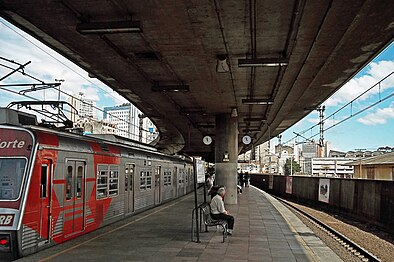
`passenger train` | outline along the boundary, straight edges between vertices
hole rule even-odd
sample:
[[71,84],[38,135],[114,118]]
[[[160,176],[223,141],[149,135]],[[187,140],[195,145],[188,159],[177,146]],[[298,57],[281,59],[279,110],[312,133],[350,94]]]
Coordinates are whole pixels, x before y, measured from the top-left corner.
[[193,163],[189,158],[168,155],[160,153],[152,147],[132,140],[127,140],[111,135],[96,135],[86,136],[35,125],[22,125],[20,119],[32,123],[28,114],[7,108],[0,108],[0,258],[17,259],[45,248],[80,236],[101,227],[186,194],[193,190]]

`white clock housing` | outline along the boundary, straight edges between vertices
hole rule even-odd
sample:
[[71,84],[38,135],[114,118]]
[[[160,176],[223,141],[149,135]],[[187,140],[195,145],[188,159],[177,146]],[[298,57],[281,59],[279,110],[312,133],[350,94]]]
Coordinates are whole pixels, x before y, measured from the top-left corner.
[[208,136],[204,136],[203,139],[203,143],[206,145],[210,145],[212,142],[212,138],[211,137],[207,135]]
[[250,144],[252,140],[250,136],[249,135],[245,135],[244,137],[243,135],[242,142],[246,145]]

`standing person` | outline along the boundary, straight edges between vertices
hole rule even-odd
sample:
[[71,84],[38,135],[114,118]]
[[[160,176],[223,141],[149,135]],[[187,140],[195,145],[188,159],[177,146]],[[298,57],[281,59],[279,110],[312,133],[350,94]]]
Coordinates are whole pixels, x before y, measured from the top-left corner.
[[209,196],[211,192],[210,192],[214,184],[214,179],[212,175],[213,174],[209,174],[206,182],[207,190]]
[[223,200],[226,193],[226,191],[224,187],[218,188],[217,195],[213,197],[210,204],[211,210],[211,215],[213,219],[222,219],[226,221],[227,221],[228,226],[227,233],[228,235],[232,235],[234,223],[234,217],[230,215],[228,211],[225,209]]
[[246,172],[244,176],[244,179],[245,187],[249,187],[250,183],[250,176],[249,172]]
[[243,185],[244,175],[242,171],[238,174],[238,182],[241,187],[243,187]]

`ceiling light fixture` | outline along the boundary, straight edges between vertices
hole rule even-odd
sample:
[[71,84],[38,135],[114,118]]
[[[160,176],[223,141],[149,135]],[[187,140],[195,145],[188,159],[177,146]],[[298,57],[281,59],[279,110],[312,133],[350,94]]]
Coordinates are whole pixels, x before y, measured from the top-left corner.
[[238,59],[238,67],[248,67],[271,66],[287,66],[289,62],[289,59],[285,58],[255,58],[253,59]]
[[242,99],[242,103],[244,104],[255,105],[269,105],[274,103],[273,99]]
[[244,118],[244,121],[250,122],[259,121],[264,121],[268,120],[264,117],[251,117],[247,118]]
[[93,22],[81,23],[77,24],[76,29],[79,33],[84,34],[105,34],[122,33],[126,33],[133,32],[138,33],[142,32],[141,22],[137,21],[113,21],[111,22]]
[[196,124],[197,128],[213,128],[216,126],[213,124],[208,123],[206,124]]
[[257,132],[262,131],[258,128],[251,128],[247,129],[243,129],[243,132],[246,133],[253,132]]
[[224,73],[229,72],[229,66],[227,62],[227,56],[225,55],[218,55],[217,58],[217,62],[216,71],[219,73]]
[[152,91],[155,92],[188,92],[189,90],[189,85],[154,85],[156,86],[152,86]]
[[196,107],[194,108],[181,108],[180,111],[181,114],[188,115],[194,114],[199,115],[206,115],[206,111],[204,110],[200,107]]

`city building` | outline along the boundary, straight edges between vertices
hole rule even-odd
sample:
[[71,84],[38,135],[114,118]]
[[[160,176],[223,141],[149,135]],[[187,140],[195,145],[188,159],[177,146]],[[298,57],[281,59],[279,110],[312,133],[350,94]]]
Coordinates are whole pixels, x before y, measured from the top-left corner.
[[118,106],[108,107],[104,107],[103,119],[107,120],[111,123],[116,125],[117,128],[115,133],[116,135],[146,143],[149,143],[156,139],[157,135],[157,130],[153,123],[148,118],[143,115],[141,111],[130,103],[126,103]]
[[86,98],[84,93],[80,92],[76,95],[71,96],[70,95],[69,102],[77,111],[76,113],[74,110],[70,110],[70,120],[75,123],[76,123],[79,118],[95,118],[95,105],[96,107],[95,101],[90,99]]
[[318,157],[318,145],[312,142],[307,142],[302,144],[302,155],[301,153],[302,159],[301,170],[303,174],[310,175],[312,174],[312,159]]
[[115,134],[116,132],[116,125],[107,121],[108,120],[102,119],[104,120],[99,120],[91,118],[86,117],[82,117],[77,120],[78,121],[74,123],[74,128],[81,130],[84,134]]
[[371,157],[363,158],[354,161],[346,164],[354,167],[354,178],[368,179],[383,180],[394,180],[394,152],[392,153],[388,153]]
[[347,178],[352,178],[354,173],[354,167],[348,165],[349,161],[352,161],[353,159],[338,157],[330,157],[326,158],[311,158],[312,168],[312,176],[336,177]]
[[283,175],[284,173],[284,167],[287,160],[287,159],[292,158],[293,160],[291,161],[296,161],[296,159],[299,160],[299,155],[294,152],[297,151],[297,147],[279,144],[275,146],[275,152],[278,158],[277,157],[278,165],[278,173],[279,175]]

